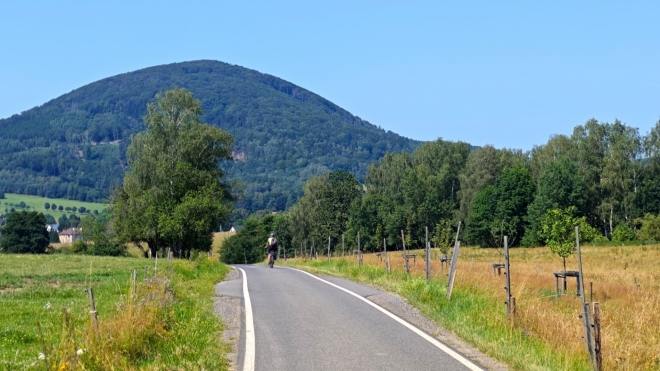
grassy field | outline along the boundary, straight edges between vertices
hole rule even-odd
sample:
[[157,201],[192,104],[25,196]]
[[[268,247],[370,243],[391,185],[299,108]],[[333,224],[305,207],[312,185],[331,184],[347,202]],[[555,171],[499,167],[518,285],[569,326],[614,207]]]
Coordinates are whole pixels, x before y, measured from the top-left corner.
[[37,211],[52,216],[56,219],[65,213],[68,215],[73,213],[71,211],[59,210],[45,210],[44,206],[47,201],[50,204],[62,205],[64,207],[73,207],[80,208],[81,206],[92,211],[97,209],[99,213],[108,206],[104,204],[78,201],[74,200],[43,198],[45,197],[27,195],[6,193],[5,195],[5,199],[0,199],[1,206],[0,209],[0,214],[5,213],[5,208],[11,208],[10,204],[18,205],[21,201],[31,208],[29,209],[20,209],[14,206],[15,210],[24,210]]
[[[133,258],[116,258],[70,255],[18,255],[0,254],[0,365],[0,370],[58,369],[65,370],[84,369],[155,370],[176,370],[229,369],[224,355],[228,347],[220,341],[222,325],[213,312],[213,296],[214,284],[222,279],[228,270],[227,266],[206,258],[190,261],[159,262],[158,279],[153,279],[153,260]],[[94,289],[99,322],[98,331],[92,331],[86,287]],[[131,295],[131,269],[137,269],[138,277],[137,293]],[[46,353],[46,360],[38,360],[40,353]],[[149,265],[149,273],[145,274],[145,265]],[[82,355],[74,354],[79,348]]]
[[[568,281],[568,295],[555,299],[553,271],[562,270],[562,260],[545,248],[523,249],[511,249],[511,274],[512,294],[517,298],[517,313],[512,327],[506,316],[504,301],[504,276],[493,275],[491,263],[503,261],[502,250],[490,249],[462,248],[457,269],[456,282],[451,302],[445,299],[446,269],[443,274],[435,252],[436,259],[432,262],[432,285],[426,285],[424,278],[424,263],[421,250],[416,252],[420,257],[412,267],[412,277],[408,279],[403,272],[403,260],[399,251],[389,255],[394,272],[390,275],[386,274],[382,264],[372,253],[364,256],[365,267],[358,268],[354,258],[335,259],[330,263],[319,261],[289,261],[312,270],[337,275],[372,284],[400,294],[425,314],[486,353],[505,362],[518,370],[589,370],[588,357],[582,337],[583,331],[579,313],[580,298],[575,296],[575,281]],[[593,281],[593,300],[601,305],[602,351],[605,370],[660,370],[660,259],[660,245],[645,246],[616,246],[604,247],[584,246],[582,249],[586,291],[590,296],[589,283]],[[568,270],[577,270],[576,256],[572,255],[567,260]]]

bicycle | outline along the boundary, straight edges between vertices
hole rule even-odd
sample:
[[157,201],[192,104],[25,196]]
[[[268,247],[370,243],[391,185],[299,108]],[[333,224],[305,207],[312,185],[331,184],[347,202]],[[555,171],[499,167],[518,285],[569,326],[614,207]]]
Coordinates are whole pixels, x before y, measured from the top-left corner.
[[274,265],[274,261],[276,260],[276,255],[277,251],[273,249],[270,249],[268,252],[268,266],[272,269]]

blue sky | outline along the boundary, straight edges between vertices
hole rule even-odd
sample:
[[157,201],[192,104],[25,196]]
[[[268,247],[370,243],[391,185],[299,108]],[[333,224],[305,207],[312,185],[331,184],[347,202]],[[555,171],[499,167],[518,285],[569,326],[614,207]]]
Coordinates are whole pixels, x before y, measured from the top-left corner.
[[24,111],[81,86],[106,77],[159,64],[202,59],[219,60],[278,76],[312,91],[378,126],[418,140],[449,139],[527,150],[546,141],[554,133],[570,134],[573,128],[591,118],[609,122],[619,119],[645,133],[660,119],[660,32],[658,28],[659,2],[555,1],[460,1],[444,2],[334,1],[330,2],[290,1],[29,1],[0,2],[0,118]]

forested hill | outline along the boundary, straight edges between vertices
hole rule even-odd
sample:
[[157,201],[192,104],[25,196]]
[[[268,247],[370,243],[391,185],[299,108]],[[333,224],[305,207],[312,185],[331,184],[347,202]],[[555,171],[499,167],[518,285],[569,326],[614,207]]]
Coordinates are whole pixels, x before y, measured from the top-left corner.
[[388,151],[414,150],[419,143],[368,123],[316,94],[276,77],[222,62],[205,60],[157,66],[111,77],[84,86],[25,112],[0,121],[0,191],[92,201],[105,200],[114,185],[120,183],[127,165],[125,154],[131,136],[144,128],[142,118],[146,113],[146,105],[159,92],[175,87],[188,88],[202,103],[204,111],[203,121],[222,127],[235,137],[235,162],[225,165],[228,178],[245,182],[245,198],[237,205],[247,212],[264,209],[281,210],[295,201],[305,181],[314,175],[337,169],[347,170],[362,178],[369,164],[383,156]]

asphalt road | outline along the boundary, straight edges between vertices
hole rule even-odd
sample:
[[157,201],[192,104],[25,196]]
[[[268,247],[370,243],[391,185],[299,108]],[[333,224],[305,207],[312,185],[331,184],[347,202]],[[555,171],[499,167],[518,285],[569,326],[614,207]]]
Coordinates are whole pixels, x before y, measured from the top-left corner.
[[[249,301],[252,309],[255,339],[254,350],[246,348],[246,321],[251,320],[244,315],[237,370],[251,370],[244,367],[246,355],[254,354],[254,370],[318,371],[356,370],[482,370],[450,348],[449,353],[454,352],[454,357],[440,349],[427,334],[411,329],[411,325],[349,293],[300,271],[275,267],[239,265],[242,279],[231,281],[219,289],[222,294],[243,297],[243,306]],[[344,280],[324,277],[323,279],[363,297],[379,293],[379,291]],[[244,272],[247,276],[248,301],[243,295]]]

